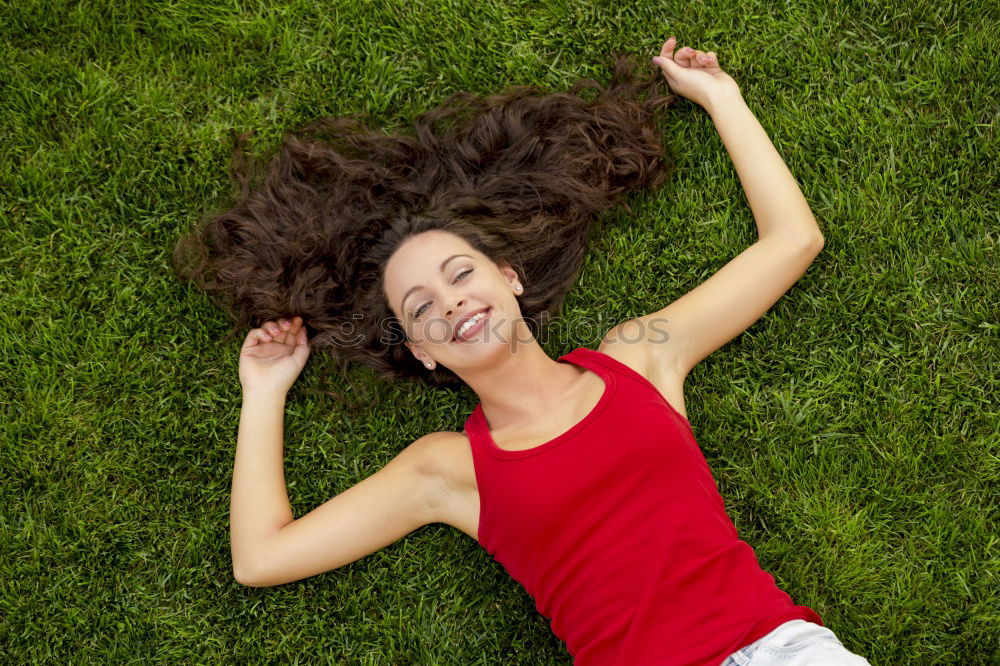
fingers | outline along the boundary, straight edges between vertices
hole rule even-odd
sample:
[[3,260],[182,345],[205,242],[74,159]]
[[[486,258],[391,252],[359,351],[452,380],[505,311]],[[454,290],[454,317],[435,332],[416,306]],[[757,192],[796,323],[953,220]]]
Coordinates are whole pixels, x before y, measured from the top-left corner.
[[692,58],[695,54],[695,50],[688,46],[684,46],[675,53],[674,59],[677,64],[686,67],[690,67],[692,64]]
[[287,342],[297,347],[308,345],[308,338],[304,324],[304,321],[299,315],[292,319],[290,327],[287,333]]
[[261,328],[268,333],[272,341],[284,344],[285,332],[275,321],[267,321],[262,324]]
[[304,327],[299,328],[295,338],[296,345],[292,353],[295,358],[302,364],[304,365],[309,356],[310,350],[307,340],[306,332]]
[[681,65],[687,67],[707,67],[712,65],[712,61],[704,51],[695,49],[691,47],[685,46],[676,53],[675,60]]
[[296,316],[291,319],[287,335],[288,335],[287,342],[294,344],[298,344],[299,336],[306,336],[304,321],[301,316]]
[[284,344],[293,341],[296,332],[293,328],[293,321],[288,319],[283,318],[276,321],[270,321],[265,324],[267,329],[272,335],[275,341]]
[[696,57],[698,64],[704,67],[709,68],[718,66],[714,52],[708,52],[696,51]]
[[706,52],[686,46],[674,51],[677,41],[675,37],[671,36],[663,45],[660,52],[659,57],[665,59],[671,59],[677,64],[686,67],[718,67],[717,59],[714,51]]
[[699,66],[709,68],[714,67],[718,67],[718,64],[715,52],[710,51],[706,53],[706,52],[699,50],[693,50],[693,54],[691,60],[692,66]]
[[674,56],[673,51],[676,44],[676,38],[672,36],[663,44],[661,50],[660,57],[669,59],[673,59]]
[[254,329],[248,334],[246,346],[253,346],[249,343],[256,344],[273,341],[282,344],[297,344],[300,335],[305,337],[304,321],[301,316],[295,316],[291,320],[283,318],[276,321],[270,320],[263,323],[260,328]]
[[245,340],[243,346],[244,349],[268,342],[273,341],[271,335],[265,330],[259,328],[257,329],[252,329]]

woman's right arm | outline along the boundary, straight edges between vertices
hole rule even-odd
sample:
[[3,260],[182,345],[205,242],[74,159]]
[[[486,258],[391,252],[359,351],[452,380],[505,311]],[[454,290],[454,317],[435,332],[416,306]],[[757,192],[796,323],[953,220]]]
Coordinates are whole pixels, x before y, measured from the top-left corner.
[[258,557],[271,537],[294,520],[286,489],[283,468],[283,426],[285,393],[261,390],[253,392],[244,392],[234,464],[230,510],[230,531],[233,568],[236,579],[248,585]]
[[261,329],[252,330],[242,348],[240,364],[243,398],[233,473],[230,521],[233,574],[240,583],[254,587],[283,584],[335,569],[385,547],[422,526],[437,521],[447,494],[436,464],[436,444],[444,433],[431,433],[415,440],[380,470],[295,521],[288,498],[283,471],[283,425],[286,394],[308,357],[307,339],[298,317],[292,324],[267,322]]
[[257,587],[283,584],[339,568],[387,546],[424,525],[435,522],[446,493],[434,466],[434,445],[440,433],[431,433],[414,441],[380,470],[294,521],[286,490],[283,471],[283,429],[284,395],[249,394],[244,396],[233,476],[231,510],[231,542],[234,577],[242,584]]

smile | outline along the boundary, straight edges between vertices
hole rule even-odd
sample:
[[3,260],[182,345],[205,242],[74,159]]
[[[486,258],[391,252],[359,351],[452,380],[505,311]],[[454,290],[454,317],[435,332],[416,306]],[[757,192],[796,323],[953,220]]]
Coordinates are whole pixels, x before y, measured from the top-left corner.
[[492,306],[465,321],[458,329],[453,339],[454,342],[464,342],[472,338],[484,327],[492,308]]

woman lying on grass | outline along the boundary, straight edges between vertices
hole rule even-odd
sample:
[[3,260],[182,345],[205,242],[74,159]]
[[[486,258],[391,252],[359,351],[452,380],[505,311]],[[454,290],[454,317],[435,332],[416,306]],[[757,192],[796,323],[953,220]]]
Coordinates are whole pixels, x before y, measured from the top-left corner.
[[[323,119],[286,138],[258,188],[242,172],[240,201],[184,240],[177,249],[178,267],[189,250],[196,258],[179,272],[222,299],[242,327],[254,324],[241,349],[239,375],[244,394],[232,485],[231,534],[234,577],[249,586],[278,585],[336,569],[362,558],[433,522],[448,523],[476,540],[528,591],[576,661],[585,666],[668,664],[868,664],[847,650],[813,610],[793,601],[760,566],[752,548],[739,538],[685,415],[683,381],[694,366],[760,318],[802,275],[823,247],[823,237],[795,181],[714,53],[676,47],[672,36],[664,45],[649,76],[637,81],[628,58],[619,55],[607,89],[588,79],[557,95],[522,86],[484,100],[460,93],[416,120],[416,136],[385,136],[344,120]],[[661,309],[612,327],[594,350],[583,346],[552,360],[534,337],[543,318],[557,312],[580,270],[593,220],[629,190],[660,185],[673,169],[653,123],[654,110],[678,102],[680,95],[709,112],[737,169],[759,229],[759,239],[696,289]],[[461,432],[431,432],[411,443],[382,469],[298,519],[293,518],[283,479],[283,412],[286,395],[314,347],[373,368],[388,377],[471,388],[480,400]],[[598,88],[597,100],[588,102],[575,94],[583,87]],[[664,78],[674,94],[658,94]]]

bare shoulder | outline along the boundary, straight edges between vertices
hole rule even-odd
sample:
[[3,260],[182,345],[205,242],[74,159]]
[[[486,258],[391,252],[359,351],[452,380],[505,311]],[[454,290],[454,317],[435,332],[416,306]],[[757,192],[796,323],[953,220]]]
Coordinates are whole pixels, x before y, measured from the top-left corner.
[[421,466],[424,472],[445,482],[451,482],[455,479],[463,476],[462,472],[466,467],[465,462],[471,469],[472,461],[472,455],[468,438],[463,432],[447,431],[435,431],[423,436],[410,446],[420,446],[419,458]]
[[644,320],[631,319],[615,326],[604,336],[597,350],[611,357],[635,371],[653,384],[670,404],[683,416],[687,418],[683,394],[683,386],[686,375],[680,368],[679,357],[671,347],[669,336],[657,335]]
[[419,440],[421,448],[420,461],[428,479],[432,479],[434,498],[433,522],[439,522],[455,527],[473,538],[477,538],[477,528],[479,513],[479,498],[473,458],[469,438],[464,432],[438,431],[424,436]]

